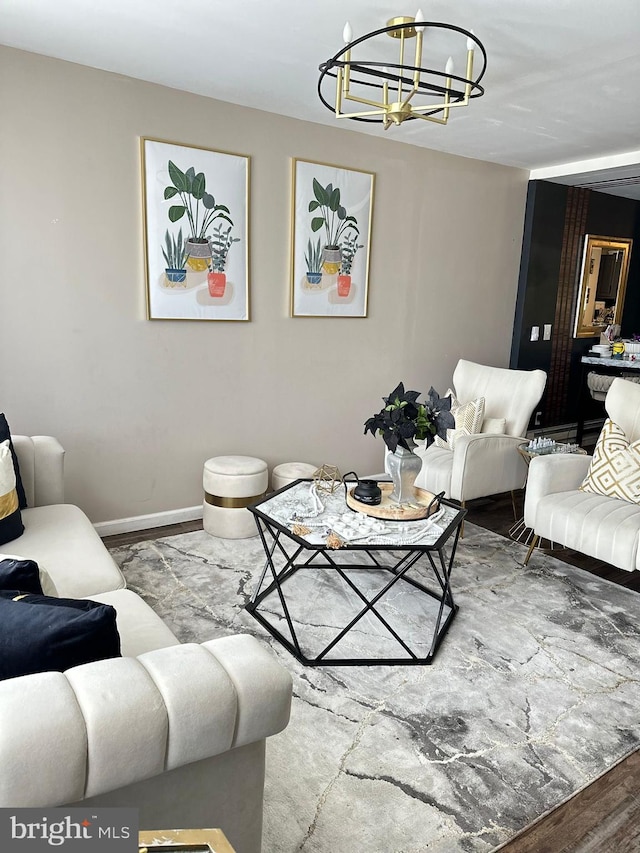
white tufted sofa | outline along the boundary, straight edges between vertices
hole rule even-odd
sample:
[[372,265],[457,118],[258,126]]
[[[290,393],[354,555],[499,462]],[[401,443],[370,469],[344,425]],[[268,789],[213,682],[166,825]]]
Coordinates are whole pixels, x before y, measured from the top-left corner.
[[0,681],[0,807],[91,806],[126,806],[139,808],[140,828],[221,827],[238,853],[260,853],[266,738],[282,730],[288,724],[291,695],[291,676],[255,638],[241,634],[198,644],[180,644],[171,631],[141,598],[125,587],[125,580],[86,516],[78,507],[63,503],[63,449],[55,438],[13,436],[29,507],[22,512],[25,534],[2,547],[3,554],[33,558],[41,566],[44,592],[65,597],[88,597],[115,606],[123,656],[80,666],[61,672],[47,672]]
[[[620,499],[580,490],[579,487],[587,474],[592,457],[587,455],[559,454],[531,459],[526,490],[524,514],[525,523],[536,535],[628,571],[640,569],[640,506]],[[605,408],[610,418],[623,429],[630,442],[640,439],[640,385],[620,378],[615,378],[605,398]],[[529,562],[535,541],[526,558],[525,564]]]

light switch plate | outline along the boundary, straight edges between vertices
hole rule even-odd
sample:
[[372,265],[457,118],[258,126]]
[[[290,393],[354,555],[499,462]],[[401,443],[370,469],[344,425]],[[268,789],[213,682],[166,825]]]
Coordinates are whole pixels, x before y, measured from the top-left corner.
[[539,339],[539,326],[532,326],[531,330],[530,341],[538,341]]
[[552,324],[544,324],[543,340],[550,340],[551,338],[552,328]]

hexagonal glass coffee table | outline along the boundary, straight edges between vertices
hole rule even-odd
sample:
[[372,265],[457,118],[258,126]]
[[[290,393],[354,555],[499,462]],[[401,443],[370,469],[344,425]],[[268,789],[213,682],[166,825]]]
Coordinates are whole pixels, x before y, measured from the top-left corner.
[[248,508],[254,514],[267,560],[246,609],[301,663],[312,666],[393,665],[430,664],[458,610],[453,597],[450,579],[465,510],[442,498],[436,513],[420,520],[402,521],[402,509],[394,520],[372,519],[365,510],[357,512],[347,506],[345,485],[330,494],[319,491],[313,481],[299,479]]

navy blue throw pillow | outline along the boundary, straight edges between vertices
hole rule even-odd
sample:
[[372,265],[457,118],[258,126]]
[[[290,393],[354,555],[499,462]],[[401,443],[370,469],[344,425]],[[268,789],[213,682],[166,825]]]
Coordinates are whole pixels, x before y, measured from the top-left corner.
[[64,599],[5,590],[0,592],[0,680],[45,671],[62,671],[81,664],[120,656],[120,639],[116,624],[116,611],[112,606],[88,600]]
[[0,590],[19,590],[24,593],[44,594],[41,584],[38,564],[34,560],[25,559],[25,560],[10,558],[0,559]]
[[0,413],[0,443],[8,439],[14,467],[16,482],[16,488],[20,509],[25,509],[27,505],[26,495],[24,489],[20,474],[19,462],[12,442],[10,430],[6,417],[3,413]]

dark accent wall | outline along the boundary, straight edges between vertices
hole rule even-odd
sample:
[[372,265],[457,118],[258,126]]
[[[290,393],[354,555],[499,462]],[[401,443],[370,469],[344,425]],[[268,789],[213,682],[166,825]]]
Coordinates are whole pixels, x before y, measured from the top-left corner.
[[636,334],[640,335],[640,203],[637,203],[637,210],[633,237],[634,243],[630,263],[624,310],[622,321],[622,336],[629,338]]
[[[598,339],[573,339],[573,324],[585,234],[634,238],[622,323],[622,335],[629,337],[640,329],[640,203],[631,200],[589,190],[542,181],[534,181],[529,184],[510,364],[512,368],[528,369],[541,368],[548,373],[547,388],[538,409],[541,413],[540,427],[549,427],[575,422],[581,375],[581,357]],[[544,324],[553,324],[551,340],[543,341]],[[532,343],[530,336],[532,326],[539,326],[541,339]],[[602,404],[595,404],[587,416],[600,417],[602,412]]]
[[550,368],[548,373],[546,404],[543,413],[543,424],[564,422],[564,413],[567,401],[572,396],[570,392],[573,348],[572,328],[574,316],[575,287],[580,271],[583,244],[588,212],[590,191],[578,188],[569,187],[567,192],[558,283],[556,295],[555,319],[552,331]]

